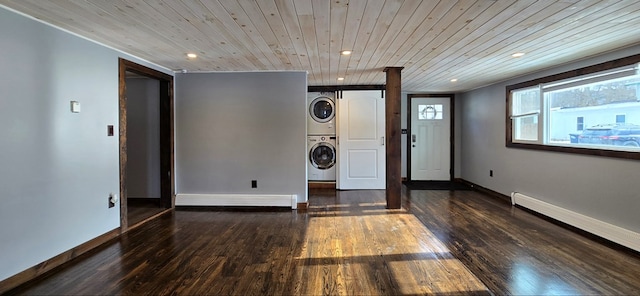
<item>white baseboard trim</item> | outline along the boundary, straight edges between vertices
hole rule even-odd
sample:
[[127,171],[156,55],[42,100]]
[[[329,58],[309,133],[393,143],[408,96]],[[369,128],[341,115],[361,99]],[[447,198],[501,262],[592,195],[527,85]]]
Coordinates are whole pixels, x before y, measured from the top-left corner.
[[615,225],[586,216],[545,202],[514,191],[511,195],[512,204],[521,206],[568,224],[619,244],[640,252],[640,233],[628,230]]
[[269,206],[297,208],[297,195],[259,195],[237,194],[176,194],[175,206]]

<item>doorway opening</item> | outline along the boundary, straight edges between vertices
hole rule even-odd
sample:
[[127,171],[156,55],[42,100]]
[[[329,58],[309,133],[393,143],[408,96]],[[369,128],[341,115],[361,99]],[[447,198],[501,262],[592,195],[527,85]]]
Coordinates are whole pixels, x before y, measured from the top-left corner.
[[124,59],[119,59],[119,84],[120,120],[119,124],[120,136],[120,191],[121,231],[125,232],[130,229],[173,209],[175,192],[173,185],[174,158],[173,127],[173,77],[166,74]]
[[454,181],[454,94],[407,94],[407,107],[408,111],[407,122],[407,181]]

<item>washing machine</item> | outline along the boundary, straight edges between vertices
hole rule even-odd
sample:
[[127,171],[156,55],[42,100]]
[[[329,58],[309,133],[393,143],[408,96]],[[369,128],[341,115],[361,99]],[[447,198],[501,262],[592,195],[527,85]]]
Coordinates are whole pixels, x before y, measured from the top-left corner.
[[308,136],[308,147],[309,151],[308,156],[308,181],[336,181],[336,137],[333,135],[323,135],[321,136]]
[[311,92],[307,94],[308,111],[307,122],[307,135],[336,135],[335,118],[336,111],[335,104],[335,93],[331,92]]

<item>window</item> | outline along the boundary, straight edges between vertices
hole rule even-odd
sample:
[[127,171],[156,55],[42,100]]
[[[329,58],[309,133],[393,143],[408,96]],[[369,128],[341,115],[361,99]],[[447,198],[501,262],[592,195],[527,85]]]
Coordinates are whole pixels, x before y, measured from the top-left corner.
[[576,130],[579,131],[583,131],[584,129],[584,117],[577,117],[577,126]]
[[631,57],[514,85],[507,87],[507,147],[515,147],[612,156],[640,159],[640,63],[640,54]]
[[438,104],[428,105],[419,104],[418,107],[418,120],[442,120],[443,118],[443,106],[442,104]]

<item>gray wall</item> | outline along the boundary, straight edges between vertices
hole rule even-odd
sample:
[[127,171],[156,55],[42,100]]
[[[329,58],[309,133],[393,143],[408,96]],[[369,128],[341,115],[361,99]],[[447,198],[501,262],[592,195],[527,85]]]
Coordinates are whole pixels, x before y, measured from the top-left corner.
[[[177,193],[205,194],[297,194],[299,203],[306,200],[306,141],[306,72],[247,72],[243,73],[189,73],[176,76],[176,140],[176,179]],[[258,189],[251,189],[251,180],[258,180]]]
[[[510,148],[505,147],[505,112],[506,105],[505,86],[622,57],[640,53],[640,46],[634,47],[563,66],[461,94],[460,99],[460,119],[462,136],[458,144],[462,147],[460,164],[462,169],[462,178],[477,184],[507,195],[514,191],[520,192],[553,204],[636,232],[640,232],[640,220],[637,213],[640,208],[640,196],[637,185],[640,168],[640,161]],[[494,178],[489,177],[489,169],[494,170]]]
[[[118,127],[118,59],[122,54],[4,9],[0,7],[0,64],[3,70],[0,74],[0,189],[0,239],[0,281],[120,226],[120,207],[108,208],[109,192],[119,193],[119,157],[118,136],[106,137],[107,125]],[[81,113],[70,113],[70,100],[81,102]]]
[[160,124],[159,81],[155,79],[143,78],[131,78],[126,80],[127,88],[127,172],[127,193],[129,198],[160,198]]

